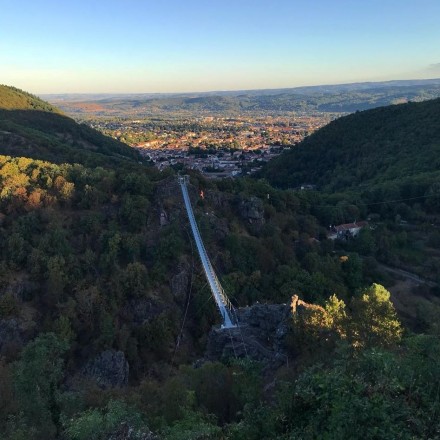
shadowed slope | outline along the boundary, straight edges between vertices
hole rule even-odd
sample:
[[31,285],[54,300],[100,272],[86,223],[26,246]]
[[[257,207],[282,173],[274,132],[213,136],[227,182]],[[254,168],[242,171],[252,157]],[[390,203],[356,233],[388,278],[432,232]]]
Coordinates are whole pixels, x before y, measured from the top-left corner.
[[384,107],[357,113],[341,118],[320,129],[295,148],[270,162],[261,172],[261,176],[267,178],[272,184],[282,187],[295,187],[303,183],[310,183],[329,190],[342,190],[359,185],[397,181],[411,177],[417,177],[424,173],[435,173],[440,165],[440,99],[418,103],[413,103]]

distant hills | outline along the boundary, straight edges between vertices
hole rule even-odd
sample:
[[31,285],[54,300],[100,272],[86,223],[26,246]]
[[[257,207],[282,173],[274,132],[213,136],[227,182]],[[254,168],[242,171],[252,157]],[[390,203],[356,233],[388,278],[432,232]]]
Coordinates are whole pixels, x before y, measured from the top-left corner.
[[440,99],[417,103],[413,103],[384,107],[352,114],[338,119],[314,133],[295,148],[268,163],[260,174],[278,187],[295,187],[303,183],[310,183],[331,191],[339,191],[364,185],[391,183],[400,184],[411,179],[420,179],[429,175],[431,181],[435,176],[440,177]]
[[79,94],[45,95],[46,99],[55,104],[68,113],[80,115],[97,115],[106,116],[137,115],[143,116],[181,112],[193,114],[229,114],[233,115],[250,113],[327,112],[347,113],[387,105],[413,101],[417,102],[440,97],[440,79],[430,79],[428,80],[415,80],[376,82],[300,87],[296,88],[237,91],[224,91],[200,93],[172,94],[101,94],[85,95]]
[[140,160],[137,152],[126,145],[118,141],[103,135],[97,131],[83,124],[78,124],[72,119],[66,116],[57,108],[37,97],[13,87],[0,85],[0,154],[29,157],[57,162],[79,162],[94,165],[123,160]]

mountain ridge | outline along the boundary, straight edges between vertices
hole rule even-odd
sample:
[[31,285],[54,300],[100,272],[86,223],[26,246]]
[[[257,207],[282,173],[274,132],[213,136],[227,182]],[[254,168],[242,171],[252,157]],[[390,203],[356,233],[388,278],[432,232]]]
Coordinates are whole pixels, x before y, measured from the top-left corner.
[[55,162],[77,162],[95,165],[118,160],[139,161],[140,157],[137,152],[125,144],[106,136],[84,124],[79,124],[64,114],[57,108],[35,96],[16,88],[7,86],[0,86],[0,153],[15,156],[24,156]]
[[364,83],[328,86],[315,86],[293,89],[279,89],[255,91],[221,92],[175,94],[150,94],[78,96],[49,97],[52,103],[60,106],[62,110],[77,117],[90,115],[101,116],[141,117],[162,114],[189,114],[195,116],[211,114],[228,115],[257,114],[285,114],[289,112],[304,113],[324,112],[329,113],[348,113],[387,105],[413,101],[417,102],[440,97],[440,80],[375,83]]
[[37,96],[12,86],[8,86],[0,84],[0,110],[38,110],[55,113],[61,113],[61,111],[47,102]]
[[116,93],[54,93],[40,94],[41,98],[48,100],[55,99],[82,100],[85,98],[99,99],[132,97],[133,98],[147,98],[181,96],[194,97],[213,95],[229,95],[231,96],[245,94],[273,94],[296,91],[297,93],[315,90],[335,90],[333,91],[368,89],[380,88],[392,86],[411,86],[434,85],[440,85],[440,78],[433,78],[429,79],[399,80],[380,81],[376,82],[371,81],[367,82],[344,83],[338,84],[328,84],[278,88],[249,89],[227,90],[216,90],[201,92],[194,91],[186,92],[150,92]]
[[283,154],[266,165],[259,175],[268,179],[270,183],[280,187],[296,187],[306,182],[328,190],[342,190],[362,184],[372,184],[389,181],[397,181],[431,172],[437,172],[440,154],[440,125],[437,120],[440,115],[440,98],[418,103],[410,103],[384,107],[359,112],[337,119],[311,135],[291,150]]

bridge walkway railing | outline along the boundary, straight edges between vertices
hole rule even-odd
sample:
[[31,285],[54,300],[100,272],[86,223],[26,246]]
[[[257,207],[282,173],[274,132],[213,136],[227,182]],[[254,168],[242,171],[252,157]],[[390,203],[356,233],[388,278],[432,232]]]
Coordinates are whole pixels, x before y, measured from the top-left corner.
[[223,328],[231,328],[236,326],[235,318],[233,311],[233,307],[224,290],[215,272],[207,253],[197,225],[197,223],[193,211],[187,187],[188,177],[186,176],[179,176],[179,182],[182,192],[187,213],[196,245],[203,267],[206,276],[212,293],[223,320]]

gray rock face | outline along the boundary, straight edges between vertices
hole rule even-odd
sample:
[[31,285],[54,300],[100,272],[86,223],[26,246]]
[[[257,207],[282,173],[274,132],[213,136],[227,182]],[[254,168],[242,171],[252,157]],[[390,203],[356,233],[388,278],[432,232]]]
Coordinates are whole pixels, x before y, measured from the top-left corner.
[[160,199],[175,196],[176,194],[179,195],[181,190],[176,177],[170,177],[158,183],[156,187],[156,191],[155,195]]
[[268,366],[275,367],[279,366],[287,362],[287,358],[284,347],[284,341],[288,328],[288,322],[290,314],[290,306],[283,304],[277,305],[256,304],[256,305],[237,310],[237,314],[240,324],[239,328],[229,329],[214,328],[211,332],[209,337],[206,356],[210,360],[217,360],[232,357],[243,357],[247,356],[254,360],[265,362]]
[[83,376],[96,382],[99,387],[105,389],[123,387],[128,384],[129,369],[129,365],[122,351],[107,350],[103,352],[84,366],[81,372]]
[[121,311],[121,316],[124,320],[128,321],[133,325],[141,325],[147,322],[153,318],[159,315],[163,312],[163,307],[158,304],[150,299],[144,298],[134,299],[128,301]]
[[164,209],[163,208],[160,212],[159,222],[161,227],[164,226],[168,225],[169,223],[168,215]]
[[210,222],[213,227],[215,236],[219,239],[222,240],[226,238],[230,233],[230,229],[229,229],[227,221],[224,219],[213,216],[211,217],[210,218]]
[[170,283],[171,290],[174,296],[179,302],[183,302],[185,299],[189,284],[190,280],[190,269],[188,265],[184,263],[180,263],[178,268],[179,272],[171,278]]
[[262,200],[256,197],[251,197],[246,199],[242,199],[239,203],[239,213],[242,218],[249,221],[251,223],[259,223],[264,224],[264,208]]
[[230,196],[226,193],[221,192],[217,191],[206,191],[205,198],[208,202],[212,204],[216,207],[220,208],[228,206],[231,200],[231,196]]
[[150,431],[140,430],[134,428],[127,423],[122,423],[114,432],[107,437],[107,440],[159,440],[159,438]]

